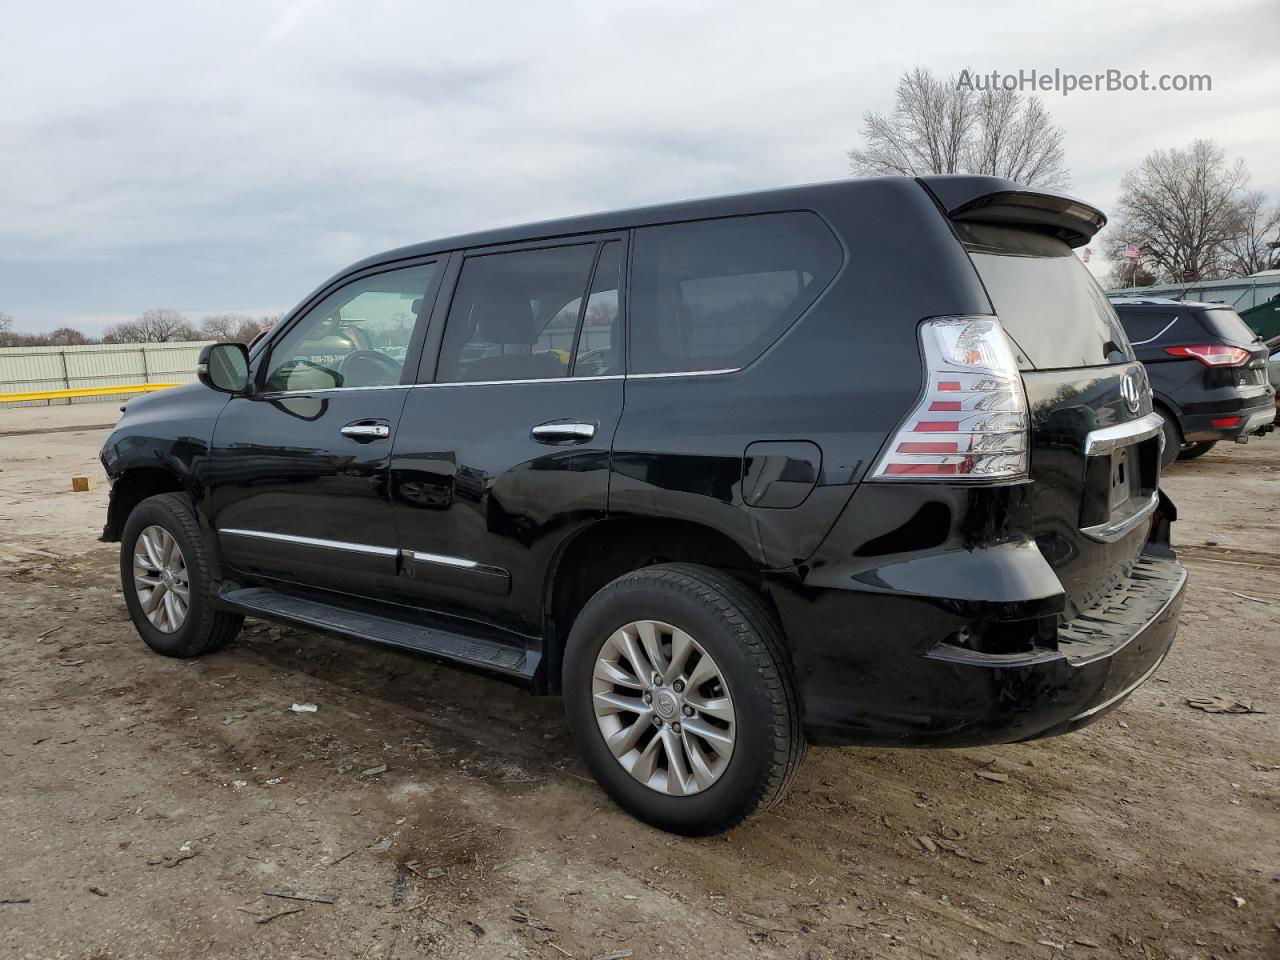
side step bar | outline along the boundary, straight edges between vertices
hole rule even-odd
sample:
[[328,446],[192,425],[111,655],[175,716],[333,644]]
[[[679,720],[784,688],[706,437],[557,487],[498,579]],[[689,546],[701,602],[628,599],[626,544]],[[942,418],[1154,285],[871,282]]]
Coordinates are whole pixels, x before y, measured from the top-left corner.
[[531,681],[540,658],[525,651],[493,640],[466,635],[438,627],[422,626],[314,600],[301,598],[264,587],[225,589],[220,595],[221,601],[243,613],[267,619],[280,620],[430,655],[450,661]]

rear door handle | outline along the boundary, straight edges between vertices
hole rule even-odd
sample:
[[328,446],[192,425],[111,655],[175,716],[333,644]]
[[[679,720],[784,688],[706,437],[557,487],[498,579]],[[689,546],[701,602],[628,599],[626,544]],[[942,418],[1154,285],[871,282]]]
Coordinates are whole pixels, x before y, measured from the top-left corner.
[[577,444],[588,442],[594,438],[596,431],[595,423],[568,421],[556,421],[538,425],[532,428],[531,434],[534,440],[542,443],[553,444],[564,444],[568,443]]
[[359,442],[369,442],[390,437],[391,430],[389,424],[375,421],[358,421],[343,426],[340,432],[345,436]]

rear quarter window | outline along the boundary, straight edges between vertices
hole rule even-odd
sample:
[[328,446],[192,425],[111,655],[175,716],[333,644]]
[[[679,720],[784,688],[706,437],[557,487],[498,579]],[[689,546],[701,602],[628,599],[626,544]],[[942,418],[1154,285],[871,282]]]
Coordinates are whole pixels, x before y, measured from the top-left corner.
[[1259,339],[1255,331],[1247,325],[1234,309],[1223,307],[1198,311],[1198,318],[1200,323],[1210,335],[1232,344],[1247,346],[1255,344]]
[[1019,353],[1019,364],[1025,369],[1061,369],[1124,363],[1133,359],[1132,349],[1116,312],[1091,274],[1066,243],[1043,234],[982,224],[955,224],[996,312]]
[[843,265],[843,249],[823,220],[810,212],[785,212],[648,227],[635,230],[630,293],[630,373],[663,373],[743,367],[755,360],[810,307]]
[[1163,312],[1158,313],[1146,310],[1130,310],[1118,306],[1117,311],[1123,327],[1132,345],[1136,347],[1167,339],[1179,332],[1178,317],[1175,313]]

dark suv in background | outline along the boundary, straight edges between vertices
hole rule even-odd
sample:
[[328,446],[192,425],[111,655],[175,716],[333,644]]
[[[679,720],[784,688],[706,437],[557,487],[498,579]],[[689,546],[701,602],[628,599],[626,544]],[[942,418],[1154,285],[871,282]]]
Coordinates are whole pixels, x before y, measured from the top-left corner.
[[325,282],[251,350],[230,343],[205,348],[195,384],[131,401],[101,456],[113,484],[104,540],[120,541],[123,593],[141,638],[159,653],[190,658],[232,640],[246,615],[276,619],[431,655],[560,694],[588,769],[621,805],[645,821],[685,834],[725,830],[777,801],[810,743],[949,747],[1019,741],[1072,731],[1112,709],[1158,668],[1173,640],[1185,575],[1168,544],[1174,508],[1159,490],[1161,419],[1113,309],[1073,252],[1105,223],[1091,206],[988,177],[852,180],[573,218],[433,241],[371,257]]
[[1268,378],[1268,348],[1230,306],[1219,303],[1188,302],[1158,298],[1113,298],[1114,305],[1137,356],[1147,369],[1156,408],[1165,418],[1165,462],[1202,456],[1220,440],[1247,442],[1249,437],[1271,431],[1275,417],[1275,391]]

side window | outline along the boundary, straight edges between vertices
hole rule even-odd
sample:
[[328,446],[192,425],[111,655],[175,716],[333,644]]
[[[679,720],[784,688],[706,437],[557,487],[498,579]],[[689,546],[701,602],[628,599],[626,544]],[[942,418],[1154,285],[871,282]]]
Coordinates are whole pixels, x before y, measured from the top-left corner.
[[271,391],[369,387],[398,384],[412,333],[438,265],[434,262],[360,278],[331,293],[299,320],[278,343],[272,345],[264,388]]
[[1154,313],[1146,311],[1126,310],[1121,309],[1117,311],[1124,329],[1132,345],[1143,345],[1157,340],[1167,331],[1171,331],[1177,318],[1173,313]]
[[580,307],[597,248],[595,242],[469,257],[465,259],[449,311],[435,379],[439,382],[545,379],[565,376],[569,369]]
[[837,273],[843,261],[842,249],[826,225],[815,214],[798,212],[749,216],[645,228],[635,231],[630,298],[631,373],[657,373],[738,367],[751,363],[800,317]]
[[603,245],[598,259],[578,341],[573,376],[599,376],[623,373],[620,313],[621,242],[611,241]]

